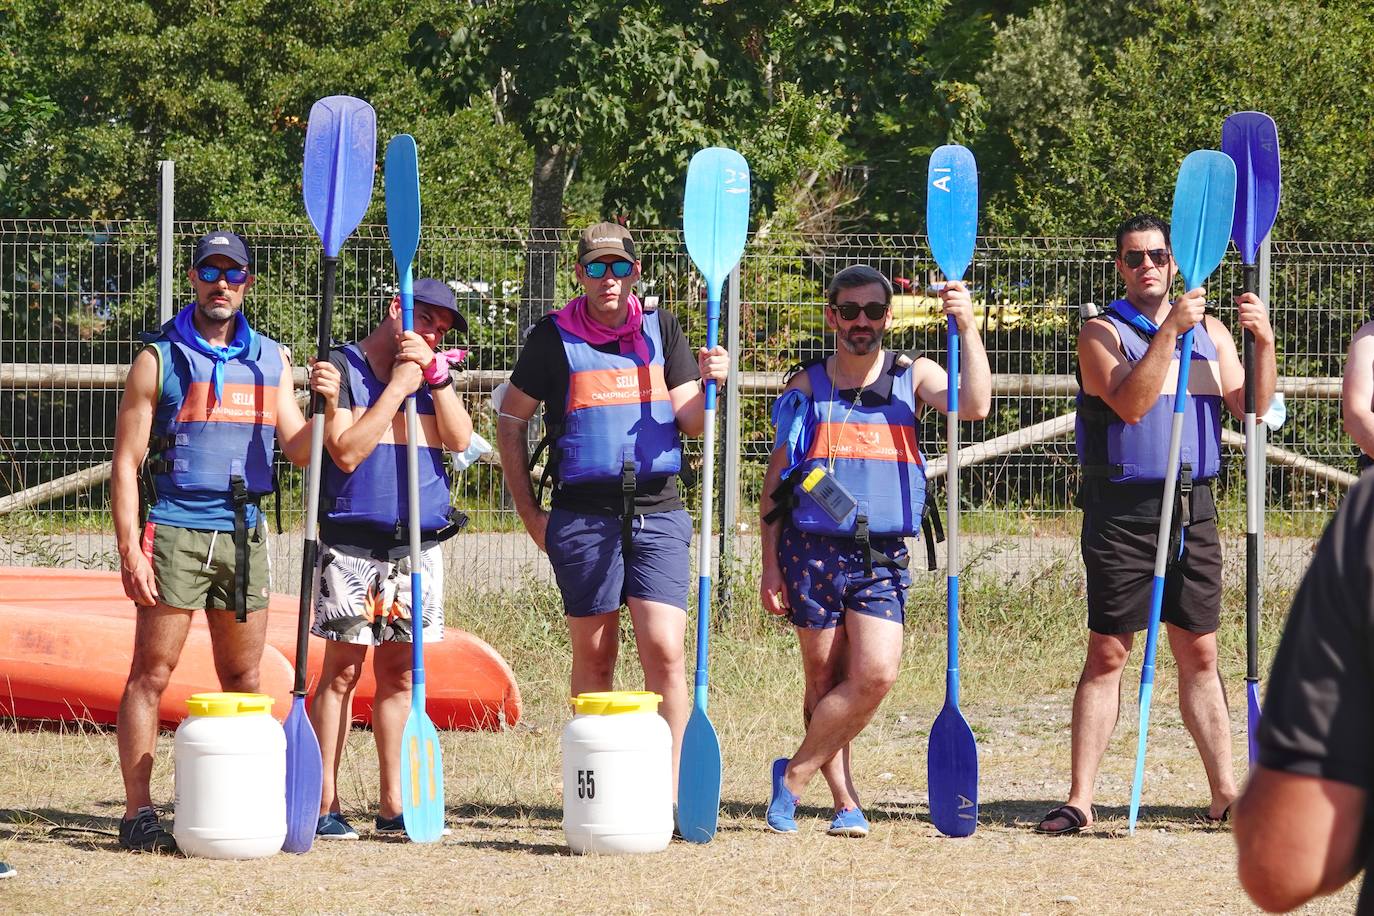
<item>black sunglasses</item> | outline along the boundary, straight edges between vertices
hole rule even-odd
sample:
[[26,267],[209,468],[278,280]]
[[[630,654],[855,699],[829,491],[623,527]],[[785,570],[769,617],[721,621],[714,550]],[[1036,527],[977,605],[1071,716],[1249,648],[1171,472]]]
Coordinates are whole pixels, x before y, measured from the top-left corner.
[[1126,266],[1133,269],[1140,267],[1147,254],[1155,266],[1163,267],[1167,265],[1170,254],[1167,249],[1160,248],[1145,250],[1129,250],[1122,253],[1122,259]]
[[609,263],[600,261],[595,261],[584,265],[584,270],[587,276],[592,279],[600,279],[605,277],[608,267],[615,278],[624,278],[630,276],[634,268],[633,262],[625,260],[617,260]]
[[889,309],[889,304],[877,302],[869,302],[862,305],[851,303],[838,304],[831,307],[838,315],[842,319],[846,321],[853,321],[857,319],[861,311],[871,321],[880,321],[887,313]]
[[224,269],[214,266],[201,266],[195,269],[200,280],[207,283],[213,283],[218,281],[222,275],[229,284],[237,285],[245,282],[249,274],[248,270],[243,268],[230,268]]

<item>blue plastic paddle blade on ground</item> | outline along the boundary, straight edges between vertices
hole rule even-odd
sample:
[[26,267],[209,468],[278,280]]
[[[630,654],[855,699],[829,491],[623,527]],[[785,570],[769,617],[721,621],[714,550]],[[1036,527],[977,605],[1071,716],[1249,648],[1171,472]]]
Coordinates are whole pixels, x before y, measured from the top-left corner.
[[1262,112],[1248,111],[1231,114],[1223,123],[1221,149],[1232,159],[1236,169],[1236,202],[1230,236],[1246,264],[1255,263],[1259,247],[1272,228],[1279,208],[1281,184],[1279,144],[1276,125],[1272,118]]
[[304,151],[303,194],[308,215],[322,241],[326,257],[336,257],[344,242],[360,222],[370,203],[375,165],[376,116],[372,107],[362,100],[348,96],[332,96],[316,101],[310,112]]
[[978,181],[976,163],[971,152],[963,146],[950,144],[939,147],[933,153],[928,166],[927,201],[927,231],[933,256],[945,277],[952,280],[962,279],[972,260],[976,239],[977,223]]
[[943,835],[962,838],[973,834],[977,826],[978,806],[978,756],[976,740],[971,728],[954,702],[947,696],[945,704],[932,727],[928,743],[928,794],[932,822]]
[[1217,150],[1198,150],[1188,154],[1181,165],[1176,182],[1171,223],[1171,246],[1186,288],[1191,289],[1201,286],[1222,261],[1228,245],[1235,212],[1236,169],[1231,157]]
[[425,710],[425,695],[424,682],[413,683],[411,709],[402,736],[402,811],[406,834],[414,842],[437,842],[442,838],[444,810],[444,794],[442,756],[437,731]]
[[1149,721],[1152,703],[1153,681],[1141,685],[1138,728],[1138,742],[1136,764],[1133,779],[1128,818],[1128,833],[1133,834],[1137,821],[1141,800]]
[[387,145],[384,162],[384,176],[386,211],[389,240],[399,274],[411,265],[418,247],[421,228],[420,189],[416,143],[411,135],[401,134],[392,138]]
[[684,234],[689,254],[706,281],[709,301],[718,303],[723,282],[740,258],[746,241],[750,200],[750,173],[744,157],[733,149],[713,147],[698,151],[689,163],[684,200]]
[[688,842],[707,843],[713,838],[717,830],[722,784],[722,758],[718,736],[704,709],[695,704],[684,735],[681,757],[677,816],[679,832]]
[[1253,765],[1258,759],[1258,743],[1257,739],[1259,727],[1261,711],[1258,683],[1252,681],[1247,683],[1247,738],[1248,760]]
[[289,853],[305,853],[311,849],[318,821],[322,790],[322,759],[317,737],[306,712],[304,698],[299,695],[293,697],[292,708],[284,724],[286,739],[286,791],[287,833],[281,849]]

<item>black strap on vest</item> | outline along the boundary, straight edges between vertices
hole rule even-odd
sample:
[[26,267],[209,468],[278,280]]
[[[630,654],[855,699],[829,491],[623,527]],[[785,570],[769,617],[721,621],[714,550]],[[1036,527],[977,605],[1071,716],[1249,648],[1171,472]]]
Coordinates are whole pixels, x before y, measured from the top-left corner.
[[635,495],[637,486],[633,460],[627,459],[623,461],[621,481],[622,507],[622,561],[628,565],[632,552],[633,526]]
[[248,534],[246,521],[247,507],[250,503],[256,503],[256,499],[248,492],[244,478],[238,474],[230,477],[231,497],[234,510],[234,522],[233,539],[235,554],[234,593],[232,604],[238,623],[246,623],[247,615],[248,571],[249,567],[248,544]]
[[1178,501],[1169,533],[1169,546],[1167,558],[1166,569],[1173,567],[1180,560],[1183,545],[1184,533],[1191,524],[1191,496],[1193,485],[1191,463],[1182,463],[1180,470],[1180,478],[1177,496]]
[[[469,523],[469,516],[456,507],[450,506],[446,514],[448,523],[441,529],[420,532],[422,542],[442,543],[456,535]],[[398,519],[394,531],[394,540],[396,545],[404,545],[409,550],[409,533],[408,522]],[[384,560],[392,558],[392,546],[373,548],[372,554],[375,559]]]

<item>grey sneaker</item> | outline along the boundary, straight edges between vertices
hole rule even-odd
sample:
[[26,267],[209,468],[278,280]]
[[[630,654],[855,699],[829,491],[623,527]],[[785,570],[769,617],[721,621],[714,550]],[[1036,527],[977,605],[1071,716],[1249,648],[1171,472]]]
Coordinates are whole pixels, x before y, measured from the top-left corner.
[[163,853],[176,854],[178,850],[175,839],[161,824],[156,813],[152,807],[145,806],[139,809],[133,818],[119,821],[119,844],[123,849],[131,851]]

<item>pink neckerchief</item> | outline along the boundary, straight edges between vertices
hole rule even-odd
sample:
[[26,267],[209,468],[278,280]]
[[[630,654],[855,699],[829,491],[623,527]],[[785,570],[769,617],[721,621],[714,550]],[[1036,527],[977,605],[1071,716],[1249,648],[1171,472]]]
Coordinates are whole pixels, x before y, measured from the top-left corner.
[[565,307],[552,313],[556,322],[561,329],[593,344],[619,343],[621,354],[632,353],[646,364],[650,359],[647,345],[642,334],[643,310],[640,300],[632,293],[628,296],[627,318],[624,324],[616,328],[611,328],[591,318],[588,312],[586,295],[580,296],[570,301]]

